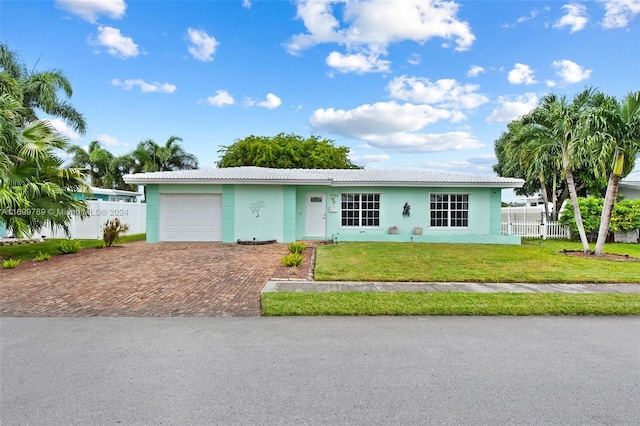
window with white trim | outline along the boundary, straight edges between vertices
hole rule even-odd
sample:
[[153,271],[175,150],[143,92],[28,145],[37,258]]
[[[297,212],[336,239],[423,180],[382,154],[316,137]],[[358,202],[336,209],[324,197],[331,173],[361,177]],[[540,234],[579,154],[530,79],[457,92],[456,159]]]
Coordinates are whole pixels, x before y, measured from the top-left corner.
[[469,209],[468,194],[430,194],[430,227],[468,227],[468,211]]
[[370,193],[343,193],[341,196],[341,222],[342,226],[359,227],[368,227],[379,226],[380,216],[380,194]]

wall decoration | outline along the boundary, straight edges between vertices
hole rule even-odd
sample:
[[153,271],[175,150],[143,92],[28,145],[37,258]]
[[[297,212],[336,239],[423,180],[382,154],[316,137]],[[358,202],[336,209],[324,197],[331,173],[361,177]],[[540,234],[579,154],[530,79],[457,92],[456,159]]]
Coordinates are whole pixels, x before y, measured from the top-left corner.
[[265,208],[265,204],[264,201],[257,201],[253,203],[251,203],[249,207],[253,215],[254,213],[257,219],[260,215],[260,209]]
[[410,215],[410,211],[411,207],[407,201],[404,205],[402,215],[404,217],[409,217]]

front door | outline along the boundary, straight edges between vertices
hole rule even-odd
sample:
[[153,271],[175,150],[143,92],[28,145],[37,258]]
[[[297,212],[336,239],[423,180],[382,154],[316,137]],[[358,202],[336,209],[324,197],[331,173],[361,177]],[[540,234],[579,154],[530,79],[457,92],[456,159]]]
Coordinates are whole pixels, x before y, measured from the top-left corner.
[[305,235],[309,237],[326,237],[326,194],[307,194],[306,199],[306,210],[305,231]]

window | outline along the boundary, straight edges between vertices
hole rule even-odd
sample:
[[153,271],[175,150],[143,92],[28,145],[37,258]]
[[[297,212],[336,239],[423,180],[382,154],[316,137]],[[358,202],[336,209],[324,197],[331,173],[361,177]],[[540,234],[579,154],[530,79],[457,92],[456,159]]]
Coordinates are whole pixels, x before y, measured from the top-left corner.
[[430,226],[435,227],[468,227],[468,194],[430,194]]
[[380,198],[380,194],[354,193],[345,193],[341,194],[342,226],[352,226],[356,227],[375,226],[379,226]]

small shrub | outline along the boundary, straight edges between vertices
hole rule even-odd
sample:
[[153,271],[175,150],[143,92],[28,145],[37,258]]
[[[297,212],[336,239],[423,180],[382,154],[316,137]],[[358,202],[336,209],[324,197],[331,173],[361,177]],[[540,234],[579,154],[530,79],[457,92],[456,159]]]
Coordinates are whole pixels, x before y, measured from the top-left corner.
[[129,230],[129,224],[122,224],[118,218],[108,220],[103,227],[103,239],[106,246],[109,247],[121,237],[125,235]]
[[281,260],[282,265],[286,266],[287,267],[296,267],[301,265],[304,258],[304,254],[300,253],[289,253],[288,255],[284,256]]
[[94,247],[98,249],[101,249],[106,247],[106,245],[104,240],[101,240],[97,241]]
[[[602,212],[604,200],[601,198],[590,197],[586,198],[579,198],[578,202],[582,219],[585,232],[589,234],[598,230],[600,222],[600,217]],[[573,206],[570,202],[566,206],[563,210],[559,222],[561,225],[568,226],[571,230],[573,235],[578,235],[578,231]]]
[[51,256],[50,254],[46,253],[39,252],[35,259],[36,261],[41,262],[50,260]]
[[610,227],[612,231],[616,232],[620,231],[625,232],[640,228],[640,199],[630,200],[632,199],[626,199],[617,202],[614,206]]
[[[631,231],[640,227],[640,200],[620,200],[614,204],[610,225],[610,231],[616,232],[621,231]],[[588,235],[592,233],[597,233],[599,228],[604,201],[603,198],[588,197],[578,199],[581,214],[585,231]],[[562,212],[559,222],[562,225],[568,226],[571,230],[573,235],[578,235],[578,231],[572,204],[568,203]]]
[[303,242],[294,242],[290,243],[288,248],[290,253],[303,253],[306,248],[306,244]]
[[78,253],[81,249],[81,247],[79,241],[72,240],[68,240],[63,242],[59,245],[58,250],[63,254],[71,254]]
[[8,258],[10,259],[5,259],[2,263],[2,267],[5,269],[12,269],[17,267],[21,262],[22,261],[18,259],[14,259]]

